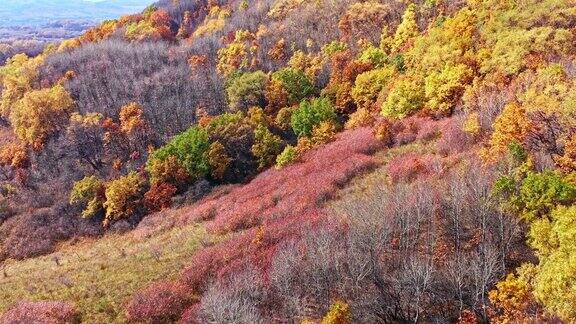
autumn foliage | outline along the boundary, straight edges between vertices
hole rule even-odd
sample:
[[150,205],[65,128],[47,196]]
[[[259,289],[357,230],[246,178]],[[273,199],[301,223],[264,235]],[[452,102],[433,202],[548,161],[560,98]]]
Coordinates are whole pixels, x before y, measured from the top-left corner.
[[[189,268],[185,270],[182,280],[191,291],[204,291],[211,278],[224,276],[237,271],[252,261],[263,267],[269,265],[270,257],[276,248],[276,244],[289,238],[298,238],[305,228],[322,223],[327,215],[322,208],[325,201],[341,186],[357,173],[363,172],[373,166],[374,160],[369,154],[379,145],[369,129],[363,128],[345,134],[329,145],[307,153],[303,157],[301,162],[281,170],[270,169],[261,174],[247,185],[233,188],[222,196],[215,194],[206,198],[181,218],[179,222],[186,223],[198,220],[209,220],[209,230],[219,233],[228,233],[242,230],[233,239],[202,250],[194,256]],[[347,160],[339,160],[336,156],[349,156]],[[333,161],[328,166],[324,161]]]
[[[224,197],[213,200],[208,199],[197,207],[197,212],[191,212],[190,216],[200,219],[214,218],[211,228],[217,232],[227,232],[252,227],[272,216],[289,212],[296,214],[309,206],[313,206],[330,196],[334,190],[357,172],[361,172],[371,166],[373,162],[372,158],[367,155],[379,145],[368,128],[360,128],[349,133],[324,147],[306,153],[302,158],[302,162],[293,165],[281,170],[267,170],[248,185],[237,189]],[[238,210],[227,208],[233,205],[244,206]],[[347,156],[346,160],[338,160],[337,156]],[[283,183],[283,187],[277,187],[277,183]],[[334,159],[324,159],[324,157],[334,157]],[[241,205],[238,202],[250,202]],[[331,161],[328,166],[325,161]]]
[[[0,260],[23,258],[52,252],[66,239],[100,235],[117,227],[169,227],[194,224],[217,238],[213,245],[199,247],[184,271],[171,282],[158,283],[136,293],[125,306],[130,322],[169,322],[184,319],[203,322],[293,322],[307,319],[324,323],[371,322],[448,322],[575,321],[575,286],[576,119],[575,114],[576,13],[570,0],[482,1],[314,1],[292,0],[258,1],[222,1],[162,0],[139,13],[102,22],[78,37],[50,46],[33,58],[17,53],[0,68]],[[10,321],[75,322],[77,311],[66,303],[19,303],[4,315]],[[189,205],[175,216],[163,218],[173,206]],[[342,213],[340,201],[353,206]]]
[[144,204],[149,211],[159,211],[163,209],[171,207],[171,199],[175,194],[177,192],[177,188],[173,185],[168,183],[155,183],[150,189],[144,196]]
[[32,322],[55,323],[79,323],[81,318],[79,314],[74,306],[64,302],[44,302],[22,302],[16,305],[2,316],[0,319],[3,323],[28,323]]
[[185,288],[177,283],[167,282],[161,282],[153,285],[142,291],[138,292],[127,306],[127,312],[129,320],[137,321],[150,320],[158,322],[171,321],[178,319],[183,311],[188,299],[190,298],[186,292]]
[[72,99],[63,86],[58,85],[53,88],[29,92],[24,95],[22,99],[18,101],[10,115],[10,120],[15,132],[20,139],[36,148],[41,148],[44,143],[52,136],[62,129],[65,123],[72,111],[74,103]]
[[140,174],[132,172],[127,175],[110,182],[107,186],[105,192],[105,196],[106,200],[103,205],[105,209],[105,218],[104,225],[108,224],[114,221],[124,219],[134,215],[140,206],[145,183]]

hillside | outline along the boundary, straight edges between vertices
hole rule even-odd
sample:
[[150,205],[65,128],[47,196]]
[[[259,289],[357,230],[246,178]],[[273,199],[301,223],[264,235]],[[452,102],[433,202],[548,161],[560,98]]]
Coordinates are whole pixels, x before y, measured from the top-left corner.
[[[576,263],[576,96],[576,3],[569,1],[438,1],[164,0],[136,13],[105,21],[76,37],[45,48],[38,56],[14,55],[0,70],[0,271],[0,323],[168,323],[357,323],[456,322],[460,323],[569,322],[576,320]],[[85,13],[74,4],[66,7],[81,16]],[[117,10],[105,1],[89,4]]]
[[93,0],[5,0],[0,7],[0,64],[4,64],[7,59],[18,53],[23,53],[34,56],[40,53],[46,45],[60,42],[66,39],[77,37],[90,28],[107,19],[115,19],[125,14],[137,12],[149,5],[151,1],[145,0],[101,0],[97,1]]

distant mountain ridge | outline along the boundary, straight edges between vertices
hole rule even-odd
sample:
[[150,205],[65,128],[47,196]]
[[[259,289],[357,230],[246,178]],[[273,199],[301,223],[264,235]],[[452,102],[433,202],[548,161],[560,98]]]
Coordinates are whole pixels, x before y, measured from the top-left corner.
[[4,0],[2,6],[0,6],[0,27],[32,26],[37,27],[61,21],[72,21],[76,22],[97,21],[114,18],[126,14],[140,11],[153,2],[150,0],[43,0]]

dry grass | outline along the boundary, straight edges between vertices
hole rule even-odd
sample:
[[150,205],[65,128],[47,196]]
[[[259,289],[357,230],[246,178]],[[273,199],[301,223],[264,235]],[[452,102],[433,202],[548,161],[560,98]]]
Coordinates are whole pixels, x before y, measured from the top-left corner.
[[5,311],[19,300],[37,301],[44,300],[60,300],[73,302],[82,314],[83,323],[113,323],[126,322],[123,307],[126,301],[135,291],[156,281],[175,277],[189,261],[193,253],[205,242],[212,239],[201,226],[194,225],[178,228],[174,228],[146,237],[140,237],[132,234],[110,235],[95,241],[85,241],[62,247],[56,253],[42,257],[20,261],[8,261],[4,266],[6,277],[0,269],[0,314]]
[[351,180],[349,184],[337,192],[335,200],[331,201],[329,205],[337,204],[341,199],[355,199],[364,195],[377,185],[390,182],[387,167],[389,162],[398,156],[408,153],[413,152],[424,154],[432,152],[430,146],[419,143],[411,143],[411,144],[395,147],[384,150],[378,151],[374,156],[377,166],[378,167],[368,173],[362,175]]

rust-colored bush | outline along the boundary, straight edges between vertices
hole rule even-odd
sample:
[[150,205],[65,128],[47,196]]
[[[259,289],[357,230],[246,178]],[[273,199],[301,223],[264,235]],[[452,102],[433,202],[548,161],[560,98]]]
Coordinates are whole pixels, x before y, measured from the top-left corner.
[[0,319],[0,323],[12,324],[21,323],[80,323],[80,317],[74,306],[68,303],[56,301],[42,301],[40,302],[21,302],[17,304],[3,315]]
[[174,321],[180,318],[180,316],[185,308],[190,302],[190,297],[185,288],[182,284],[171,282],[159,282],[137,293],[130,301],[126,308],[127,317],[130,321],[143,322],[161,323]]
[[358,110],[350,115],[348,120],[345,125],[345,129],[352,129],[360,127],[366,127],[374,124],[375,120],[374,116],[370,112],[368,109],[363,108],[359,108]]
[[25,168],[29,166],[30,161],[26,147],[26,146],[20,143],[16,143],[12,142],[7,144],[0,149],[0,165],[5,166],[10,166],[16,168]]
[[393,144],[392,123],[387,119],[380,119],[375,122],[374,131],[374,136],[379,140],[385,144],[387,146]]
[[371,69],[371,64],[353,60],[351,53],[349,51],[335,54],[332,58],[332,73],[330,77],[329,83],[322,92],[323,95],[331,99],[334,103],[337,111],[343,113],[350,113],[354,111],[356,107],[351,93],[357,76]]
[[462,125],[462,120],[458,118],[452,118],[445,123],[441,129],[441,135],[437,143],[437,148],[440,153],[445,155],[461,153],[470,147],[474,142],[474,137],[463,130]]
[[178,160],[175,156],[170,156],[163,161],[155,161],[149,165],[148,170],[150,174],[152,183],[162,183],[164,182],[171,183],[177,186],[182,186],[186,184],[189,180],[190,176],[186,170]]
[[152,212],[161,210],[167,208],[171,207],[171,200],[175,193],[176,193],[177,189],[174,185],[167,183],[155,183],[150,189],[144,196],[144,203],[147,209]]
[[429,155],[421,155],[411,152],[399,156],[390,161],[387,167],[388,174],[392,183],[407,182],[411,182],[422,176],[440,172],[442,169],[442,164],[436,157]]
[[394,123],[391,129],[391,133],[394,137],[394,145],[405,145],[416,141],[418,134],[420,126],[420,120],[414,117],[410,117],[403,120]]

